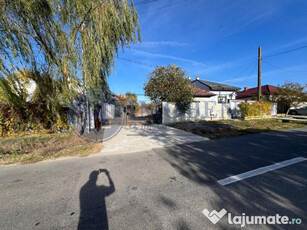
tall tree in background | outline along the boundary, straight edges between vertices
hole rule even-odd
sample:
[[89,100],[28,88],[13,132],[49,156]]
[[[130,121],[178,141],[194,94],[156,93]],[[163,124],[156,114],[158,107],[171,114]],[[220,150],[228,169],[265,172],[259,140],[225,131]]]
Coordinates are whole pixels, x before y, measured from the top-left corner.
[[137,103],[138,99],[137,100],[137,95],[134,93],[130,92],[126,92],[126,94],[125,95],[128,101],[131,102]]
[[302,85],[299,83],[286,83],[280,86],[279,85],[278,91],[274,96],[274,100],[278,101],[280,103],[289,107],[286,113],[287,116],[290,110],[292,106],[296,108],[300,106],[303,103],[307,101],[307,95],[305,91],[307,85]]
[[177,108],[184,114],[186,113],[189,108],[190,104],[193,100],[193,86],[189,85],[190,82],[191,81],[185,78],[186,72],[182,71],[181,67],[171,64],[167,66],[160,66],[156,67],[154,71],[149,75],[149,78],[145,85],[144,89],[145,91],[145,95],[149,97],[153,101],[157,103],[163,101],[168,102],[172,102],[176,103]]
[[126,95],[123,95],[121,92],[120,95],[117,96],[118,99],[122,106],[126,106],[127,104],[128,99],[124,96]]
[[128,110],[129,112],[127,113],[133,114],[138,112],[140,108],[139,104],[138,103],[138,99],[136,94],[131,92],[126,92],[125,96],[127,99]]
[[106,77],[111,73],[111,69],[114,64],[114,59],[119,49],[141,40],[140,36],[137,13],[133,4],[125,0],[93,0],[89,1],[79,0],[0,0],[0,77],[4,78],[10,73],[14,73],[20,68],[34,69],[34,71],[48,70],[50,76],[59,83],[59,92],[64,93],[68,91],[67,95],[71,95],[71,91],[79,85],[82,78],[88,89],[108,88]]

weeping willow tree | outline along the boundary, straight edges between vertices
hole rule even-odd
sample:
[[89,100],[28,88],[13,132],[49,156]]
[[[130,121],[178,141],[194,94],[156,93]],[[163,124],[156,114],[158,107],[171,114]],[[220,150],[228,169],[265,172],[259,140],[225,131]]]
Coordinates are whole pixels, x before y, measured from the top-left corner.
[[135,43],[140,40],[140,35],[137,12],[132,2],[124,0],[10,0],[0,0],[0,77],[4,78],[10,73],[15,72],[21,68],[31,69],[38,72],[42,68],[47,70],[53,81],[59,82],[57,90],[63,97],[71,97],[78,87],[86,85],[87,89],[108,89],[107,78],[114,64],[114,60],[120,48],[129,47],[131,43]]
[[[119,50],[141,40],[137,13],[132,1],[124,0],[0,0],[0,126],[11,120],[9,116],[19,115],[20,123],[29,123],[30,117],[39,114],[42,119],[54,121],[62,106],[70,102],[76,94],[85,89],[99,99],[104,99],[109,92],[107,78],[114,66],[114,60]],[[27,94],[29,80],[35,82],[36,89],[30,101]],[[27,118],[23,116],[29,114]]]

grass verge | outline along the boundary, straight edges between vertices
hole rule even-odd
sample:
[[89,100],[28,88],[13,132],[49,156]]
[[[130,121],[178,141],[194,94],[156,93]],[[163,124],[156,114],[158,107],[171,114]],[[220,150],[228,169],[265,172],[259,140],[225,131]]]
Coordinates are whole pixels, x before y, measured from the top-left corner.
[[210,139],[215,139],[229,137],[269,131],[279,130],[304,127],[307,125],[306,122],[280,122],[275,119],[265,119],[263,120],[250,120],[246,121],[238,120],[232,120],[210,121],[186,122],[182,122],[170,125],[170,126],[189,132],[199,135],[204,136]]
[[20,137],[0,138],[0,165],[12,164],[17,163],[31,163],[40,161],[48,159],[54,159],[59,157],[68,156],[86,156],[90,154],[99,152],[102,148],[102,143],[94,143],[88,142],[82,139],[77,136],[72,132],[65,132],[67,133],[45,134],[24,136]]

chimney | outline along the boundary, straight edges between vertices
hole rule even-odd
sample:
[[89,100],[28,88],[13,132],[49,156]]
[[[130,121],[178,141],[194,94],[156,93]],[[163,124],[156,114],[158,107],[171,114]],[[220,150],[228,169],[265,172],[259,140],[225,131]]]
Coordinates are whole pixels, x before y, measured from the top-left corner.
[[244,91],[247,91],[248,89],[248,87],[244,87]]
[[199,76],[196,76],[196,80],[199,80]]

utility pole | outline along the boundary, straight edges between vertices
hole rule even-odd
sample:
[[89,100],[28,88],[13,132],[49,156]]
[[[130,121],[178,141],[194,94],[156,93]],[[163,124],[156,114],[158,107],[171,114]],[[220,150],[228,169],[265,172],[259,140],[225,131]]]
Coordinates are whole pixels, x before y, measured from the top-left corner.
[[257,100],[260,101],[261,97],[261,47],[258,47],[258,89]]

